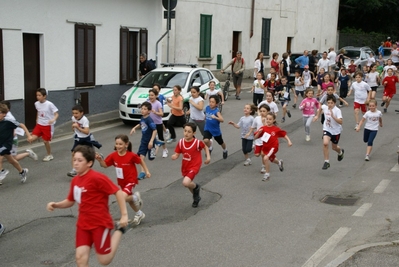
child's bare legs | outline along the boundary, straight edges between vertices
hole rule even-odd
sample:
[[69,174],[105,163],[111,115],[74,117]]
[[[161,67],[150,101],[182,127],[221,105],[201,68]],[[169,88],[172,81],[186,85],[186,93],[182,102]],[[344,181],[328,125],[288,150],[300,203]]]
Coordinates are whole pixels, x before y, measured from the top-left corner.
[[372,91],[371,94],[370,99],[375,99],[376,91]]
[[210,139],[207,139],[207,138],[203,140],[206,146],[208,146],[208,148],[209,148],[211,144]]
[[20,164],[19,163],[13,156],[9,155],[4,155],[4,156],[10,164],[14,166],[14,168],[16,168],[17,169],[20,174],[23,170]]
[[[140,155],[141,161],[144,162],[145,160],[145,155]],[[141,164],[140,163],[140,168],[141,172],[144,172],[144,170]]]
[[224,142],[221,146],[223,149],[224,150],[226,150],[226,146]]
[[[390,104],[391,98],[390,97],[383,97],[383,103],[384,101],[385,103],[385,109],[387,109]],[[385,98],[385,101],[384,99]]]
[[[28,152],[25,152],[18,154],[14,156],[13,157],[18,161],[19,161],[27,157],[29,157],[30,154]],[[0,168],[1,170],[1,166],[0,164]]]
[[47,155],[51,155],[51,149],[50,142],[48,141],[44,141],[43,139],[44,144],[46,149]]
[[330,137],[325,135],[324,137],[323,135],[323,150],[324,160],[328,162],[329,160],[329,144],[331,139]]
[[270,161],[268,156],[266,155],[262,157],[264,166],[265,166],[266,173],[269,174],[270,172]]
[[339,155],[340,154],[342,150],[341,149],[337,144],[332,144],[332,150],[336,151]]
[[126,192],[122,191],[124,195],[125,199],[125,200],[130,206],[133,210],[133,211],[138,212],[139,210],[139,208],[134,205],[133,196],[134,195],[128,195]]
[[372,146],[367,146],[366,151],[366,155],[370,155],[372,150]]
[[359,124],[359,113],[360,109],[359,108],[355,108],[357,109],[354,109],[354,115],[356,123],[357,124]]
[[284,119],[287,112],[287,106],[285,103],[283,106],[283,117]]
[[193,191],[196,187],[196,183],[193,182],[189,177],[185,176],[183,179],[182,183],[183,185],[184,186],[189,189],[192,194],[193,192]]

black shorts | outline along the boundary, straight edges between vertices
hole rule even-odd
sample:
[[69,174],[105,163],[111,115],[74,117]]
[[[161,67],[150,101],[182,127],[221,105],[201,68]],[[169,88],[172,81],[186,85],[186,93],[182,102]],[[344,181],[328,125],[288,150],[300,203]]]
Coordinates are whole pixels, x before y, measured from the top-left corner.
[[213,136],[212,135],[209,131],[205,130],[204,133],[204,139],[209,139],[209,140],[213,138],[211,137],[213,137],[218,144],[221,145],[224,143],[222,136],[223,135],[217,136]]
[[9,148],[3,145],[1,145],[0,148],[0,156],[9,155],[11,155],[11,148]]
[[323,131],[323,136],[328,136],[330,137],[330,141],[334,144],[338,144],[340,138],[340,134],[334,135],[333,136],[330,132],[326,131]]
[[372,91],[376,92],[378,87],[379,86],[375,86],[371,87]]

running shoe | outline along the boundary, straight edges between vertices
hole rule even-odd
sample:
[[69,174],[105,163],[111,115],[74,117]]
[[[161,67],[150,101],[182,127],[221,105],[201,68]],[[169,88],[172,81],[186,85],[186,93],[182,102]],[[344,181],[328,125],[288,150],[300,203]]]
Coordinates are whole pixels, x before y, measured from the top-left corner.
[[270,180],[270,175],[265,173],[263,178],[262,181],[266,182]]
[[140,172],[138,176],[139,181],[140,180],[144,179],[146,175],[145,172]]
[[291,106],[295,109],[296,108],[296,104],[294,104]]
[[[140,192],[136,191],[135,193],[134,191],[133,197],[133,201],[136,208],[139,208],[137,209],[141,210],[143,203]],[[136,200],[134,200],[135,199],[134,196],[136,196]]]
[[279,168],[282,173],[284,170],[283,160],[281,158],[278,165],[279,165]]
[[4,170],[0,171],[0,181],[4,179],[5,177],[6,179],[6,177],[9,172],[10,171],[6,169],[2,169]]
[[326,162],[324,162],[322,169],[325,170],[329,168],[330,167],[330,163]]
[[6,229],[3,224],[0,224],[0,236],[4,233],[5,229]]
[[43,160],[44,162],[48,162],[54,159],[55,158],[51,155],[48,155],[44,157]]
[[37,155],[33,150],[29,149],[28,149],[25,151],[29,153],[29,157],[34,160],[36,161],[38,160],[38,156]]
[[370,160],[369,155],[366,155],[365,157],[365,161],[369,161]]
[[249,158],[245,160],[244,165],[244,166],[248,166],[252,164],[251,159],[250,160]]
[[167,158],[168,156],[168,150],[166,149],[163,150],[162,158]]
[[338,161],[342,161],[342,160],[344,157],[344,149],[341,149],[341,153],[342,152],[340,156],[338,153],[338,159],[337,157]]
[[310,141],[310,135],[306,135],[306,138],[305,139],[307,142]]
[[291,114],[290,110],[287,110],[287,114],[289,118],[291,118]]
[[144,218],[145,218],[145,215],[142,211],[140,215],[136,214],[134,217],[133,222],[132,220],[133,225],[139,225]]
[[21,178],[20,182],[23,183],[25,183],[27,178],[28,169],[27,168],[23,168],[22,172],[20,174]]
[[265,173],[266,173],[265,167],[263,165],[260,172],[264,174]]
[[227,151],[223,151],[223,159],[226,159],[228,156],[228,151],[226,150]]

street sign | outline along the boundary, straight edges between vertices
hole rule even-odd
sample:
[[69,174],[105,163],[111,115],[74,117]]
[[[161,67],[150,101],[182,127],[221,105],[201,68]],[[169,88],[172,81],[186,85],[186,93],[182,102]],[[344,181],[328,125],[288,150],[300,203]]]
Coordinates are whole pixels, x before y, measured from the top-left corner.
[[[169,11],[170,13],[171,19],[175,19],[175,11],[173,10],[174,11]],[[167,19],[168,17],[168,11],[164,11],[164,19]]]
[[162,0],[162,4],[165,9],[168,10],[168,2],[170,1],[170,10],[172,10],[176,7],[177,3],[177,0],[166,0]]

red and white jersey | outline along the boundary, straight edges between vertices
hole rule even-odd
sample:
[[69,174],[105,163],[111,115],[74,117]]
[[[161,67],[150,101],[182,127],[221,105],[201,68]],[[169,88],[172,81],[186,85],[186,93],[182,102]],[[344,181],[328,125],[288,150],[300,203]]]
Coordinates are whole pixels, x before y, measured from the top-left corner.
[[[73,115],[72,118],[71,117],[73,123],[78,123],[79,127],[82,128],[89,128],[89,121],[86,116],[83,115],[79,120],[75,119],[75,118]],[[78,128],[74,128],[74,131],[76,135],[80,138],[85,138],[89,136],[91,134],[85,134],[77,129]]]
[[125,155],[121,156],[115,151],[106,157],[105,162],[107,166],[114,166],[115,168],[118,185],[123,189],[127,184],[131,183],[138,184],[136,164],[141,164],[141,158],[136,154],[127,150]]
[[198,173],[200,168],[201,168],[202,162],[202,158],[201,151],[205,146],[204,142],[195,138],[190,142],[188,142],[183,139],[180,139],[175,149],[175,153],[179,153],[182,154],[182,165],[181,169],[182,173],[186,173],[188,171],[193,170],[197,173]]
[[38,124],[43,126],[47,126],[49,125],[48,121],[54,118],[54,113],[57,112],[58,112],[58,108],[51,102],[47,100],[42,103],[38,101],[35,102],[35,107],[37,111],[38,120],[37,121]]

